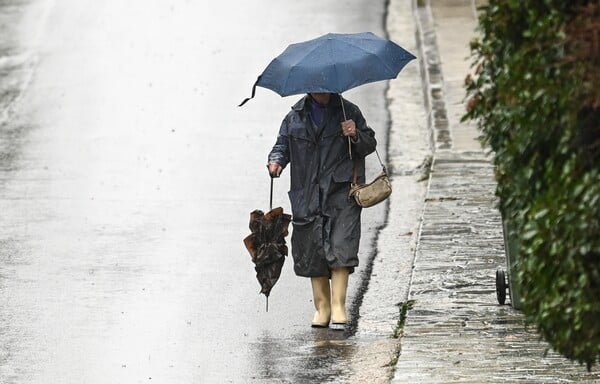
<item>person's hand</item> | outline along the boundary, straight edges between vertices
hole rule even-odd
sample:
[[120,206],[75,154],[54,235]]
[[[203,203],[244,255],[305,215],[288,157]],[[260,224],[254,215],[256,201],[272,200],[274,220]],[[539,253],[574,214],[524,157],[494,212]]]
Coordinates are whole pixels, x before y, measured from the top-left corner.
[[344,121],[341,124],[344,137],[345,136],[353,138],[356,138],[356,127],[355,122],[351,119]]
[[277,163],[269,163],[267,166],[270,176],[274,178],[279,177],[283,169],[281,165]]

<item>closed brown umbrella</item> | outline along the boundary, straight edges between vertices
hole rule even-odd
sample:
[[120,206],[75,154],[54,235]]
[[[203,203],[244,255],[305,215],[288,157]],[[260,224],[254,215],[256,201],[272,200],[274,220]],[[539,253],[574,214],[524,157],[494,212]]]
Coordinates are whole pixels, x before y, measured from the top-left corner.
[[283,208],[280,207],[272,209],[266,213],[258,209],[251,212],[249,225],[251,233],[244,239],[244,243],[250,254],[256,270],[256,277],[262,287],[260,293],[265,295],[267,300],[266,309],[268,312],[268,298],[273,287],[279,279],[288,251],[285,238],[288,234],[288,227],[292,219],[291,215],[283,213]]

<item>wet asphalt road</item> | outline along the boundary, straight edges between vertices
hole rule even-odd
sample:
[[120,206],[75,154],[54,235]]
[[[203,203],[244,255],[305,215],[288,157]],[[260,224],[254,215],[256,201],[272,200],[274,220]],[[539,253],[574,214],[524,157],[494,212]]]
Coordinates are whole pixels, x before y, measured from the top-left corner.
[[[0,0],[0,383],[126,383],[323,382],[341,380],[348,373],[345,364],[356,351],[352,340],[341,334],[309,329],[313,310],[308,280],[294,277],[289,259],[270,299],[270,311],[265,313],[252,265],[243,244],[251,209],[268,209],[269,181],[265,167],[266,155],[274,141],[281,119],[298,97],[282,98],[262,88],[244,108],[236,108],[266,64],[290,42],[304,40],[329,32],[381,31],[385,1],[340,1],[268,2],[203,2],[181,1]],[[387,117],[383,82],[348,92],[345,97],[359,104],[384,149]],[[361,266],[351,281],[349,302],[356,298],[361,275],[373,252],[369,245],[384,217],[383,206],[364,213]],[[287,174],[275,183],[275,203],[289,211]],[[377,173],[376,159],[370,159],[370,173]]]

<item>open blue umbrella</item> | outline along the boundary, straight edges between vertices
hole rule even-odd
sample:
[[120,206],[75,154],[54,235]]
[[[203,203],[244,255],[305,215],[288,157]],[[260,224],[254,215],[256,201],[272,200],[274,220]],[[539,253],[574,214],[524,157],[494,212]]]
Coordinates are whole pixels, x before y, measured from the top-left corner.
[[252,96],[244,100],[239,106],[244,104],[255,95],[256,86],[268,88],[282,96],[314,92],[341,93],[360,85],[377,81],[396,78],[399,73],[406,64],[416,57],[393,42],[379,37],[369,32],[365,33],[343,34],[330,33],[308,41],[289,45],[280,55],[273,59],[256,81],[252,89]]

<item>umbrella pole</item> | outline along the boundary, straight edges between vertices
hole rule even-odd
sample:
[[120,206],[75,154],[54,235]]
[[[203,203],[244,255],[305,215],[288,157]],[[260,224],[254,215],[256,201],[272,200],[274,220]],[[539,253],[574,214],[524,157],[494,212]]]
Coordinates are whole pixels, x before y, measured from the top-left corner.
[[270,188],[270,197],[269,210],[272,210],[273,192],[273,177],[271,177]]
[[268,312],[268,296],[266,296],[266,312]]
[[349,136],[348,138],[348,144],[349,156],[352,161],[351,143],[351,140]]
[[[342,109],[344,120],[345,122],[347,119],[345,109],[343,102],[342,95],[340,94],[338,94],[340,98],[340,102]],[[351,140],[349,136],[348,139],[348,144],[349,156],[352,161],[351,143]]]

